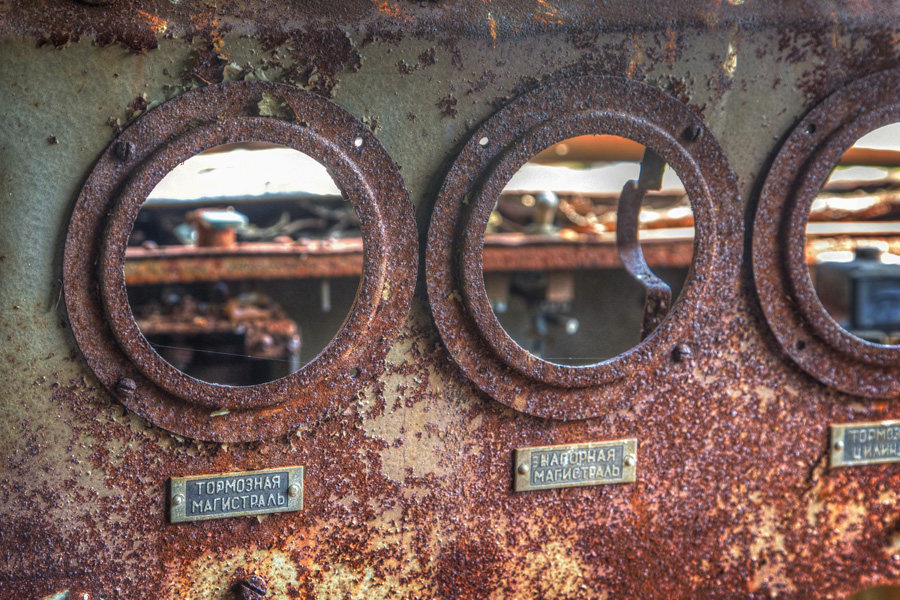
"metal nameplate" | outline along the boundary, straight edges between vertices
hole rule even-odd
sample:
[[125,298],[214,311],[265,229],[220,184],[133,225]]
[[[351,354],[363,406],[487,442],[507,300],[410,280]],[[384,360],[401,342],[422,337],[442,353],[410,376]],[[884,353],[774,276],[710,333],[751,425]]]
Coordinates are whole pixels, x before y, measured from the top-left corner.
[[900,462],[900,421],[893,420],[874,422],[831,425],[831,467],[853,466],[883,463]]
[[634,482],[636,477],[637,453],[637,439],[626,439],[622,440],[551,446],[522,448],[516,450],[514,491],[524,491]]
[[295,466],[253,471],[170,478],[170,522],[176,523],[212,519],[297,511],[303,509],[304,483],[304,466]]

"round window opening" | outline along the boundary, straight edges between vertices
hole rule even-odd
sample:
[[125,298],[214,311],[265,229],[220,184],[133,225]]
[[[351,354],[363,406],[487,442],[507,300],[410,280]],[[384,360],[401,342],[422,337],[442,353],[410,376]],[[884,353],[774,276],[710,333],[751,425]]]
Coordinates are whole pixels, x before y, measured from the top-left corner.
[[125,282],[129,304],[138,329],[155,352],[173,367],[192,378],[208,383],[233,386],[252,386],[284,378],[310,362],[331,342],[351,310],[358,292],[362,270],[362,240],[358,216],[322,163],[293,148],[265,142],[241,142],[214,147],[194,156],[172,169],[154,188],[139,210],[125,253]]
[[843,155],[812,203],[807,224],[805,253],[811,280],[824,309],[848,333],[867,342],[897,347],[900,342],[900,124],[894,123],[874,130],[861,137]]
[[537,358],[561,366],[584,366],[600,363],[628,351],[653,332],[672,307],[686,281],[693,257],[694,221],[690,202],[680,178],[658,155],[636,141],[612,135],[585,135],[562,140],[534,156],[513,175],[499,196],[487,223],[482,258],[484,283],[490,305],[500,325],[514,342]]

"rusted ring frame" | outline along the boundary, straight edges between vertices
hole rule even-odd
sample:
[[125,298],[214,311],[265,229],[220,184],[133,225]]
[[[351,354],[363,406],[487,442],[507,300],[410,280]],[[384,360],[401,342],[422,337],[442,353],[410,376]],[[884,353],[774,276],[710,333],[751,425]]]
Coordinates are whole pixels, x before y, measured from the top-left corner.
[[[429,231],[426,264],[429,299],[443,341],[466,375],[484,391],[508,406],[536,416],[567,419],[591,418],[621,404],[621,395],[639,379],[652,378],[654,369],[665,370],[672,346],[703,334],[699,324],[713,322],[721,303],[708,300],[733,288],[739,263],[740,229],[740,202],[733,175],[718,144],[699,119],[688,108],[657,89],[623,79],[608,77],[557,78],[510,104],[477,131],[454,163],[440,192]],[[519,346],[506,334],[490,307],[483,284],[482,255],[485,227],[495,200],[514,172],[537,152],[561,140],[586,133],[605,133],[630,137],[658,151],[680,174],[691,198],[696,226],[694,267],[679,302],[657,331],[634,348],[608,361],[584,367],[569,367],[543,361]],[[678,142],[684,136],[695,141]]]
[[[341,405],[335,398],[350,398],[376,371],[408,314],[415,279],[417,247],[412,207],[395,163],[365,125],[330,101],[296,88],[265,82],[241,83],[207,87],[166,102],[137,120],[107,149],[89,176],[78,199],[68,231],[64,267],[64,285],[67,307],[79,348],[102,383],[119,396],[123,404],[159,426],[182,435],[214,441],[250,441],[275,436],[320,419]],[[124,295],[124,245],[109,245],[117,253],[104,256],[102,243],[107,231],[120,242],[128,237],[143,196],[180,160],[217,143],[246,139],[282,143],[307,152],[324,163],[358,211],[364,238],[364,273],[353,311],[337,336],[315,360],[293,375],[269,384],[233,389],[194,380],[182,374],[169,378],[173,369],[143,343]],[[301,123],[254,116],[264,93],[285,101]],[[101,282],[106,288],[108,312],[100,295]],[[133,355],[133,360],[118,342],[114,329]],[[102,263],[103,277],[96,267]]]
[[768,323],[782,349],[802,368],[815,378],[844,392],[874,398],[895,398],[900,396],[900,348],[867,342],[843,329],[823,307],[813,286],[805,260],[806,227],[812,202],[845,151],[865,134],[884,125],[900,121],[900,102],[894,93],[900,83],[900,70],[892,70],[868,76],[833,94],[812,110],[793,130],[778,153],[764,184],[754,221],[752,248],[753,272],[758,295]]
[[[388,247],[387,231],[372,191],[344,151],[309,128],[298,127],[280,120],[248,117],[239,120],[227,119],[183,134],[162,147],[134,171],[110,214],[100,258],[100,289],[110,326],[119,344],[145,375],[163,389],[188,401],[212,408],[244,409],[275,405],[296,400],[299,392],[332,373],[340,374],[356,368],[354,350],[366,342],[368,327],[382,300],[379,290],[384,290],[384,271],[371,263],[384,264],[387,258],[382,251]],[[365,198],[356,202],[361,223],[370,224],[362,228],[364,248],[383,249],[365,253],[364,271],[369,274],[370,285],[362,286],[344,326],[320,354],[298,371],[279,380],[247,387],[239,387],[203,382],[187,375],[171,365],[155,352],[136,324],[128,302],[124,273],[126,246],[135,221],[145,199],[168,172],[191,157],[209,148],[226,143],[261,140],[281,144],[317,158],[341,184],[342,191],[349,198]],[[345,140],[345,145],[352,147],[352,140]]]
[[659,344],[668,345],[681,334],[677,320],[666,320],[641,344],[618,356],[594,365],[578,367],[558,365],[536,357],[516,343],[503,328],[490,306],[484,283],[482,256],[486,226],[496,200],[512,176],[532,157],[552,144],[572,137],[595,133],[611,134],[632,139],[655,150],[681,175],[691,198],[697,224],[694,267],[700,272],[710,271],[715,257],[715,224],[712,213],[712,200],[696,164],[674,139],[650,123],[620,113],[587,111],[571,115],[532,130],[517,140],[512,147],[502,154],[477,190],[470,198],[473,209],[462,237],[461,283],[473,318],[485,342],[507,364],[527,377],[566,387],[583,387],[605,383],[621,377],[630,368],[646,363],[652,354],[660,351]]

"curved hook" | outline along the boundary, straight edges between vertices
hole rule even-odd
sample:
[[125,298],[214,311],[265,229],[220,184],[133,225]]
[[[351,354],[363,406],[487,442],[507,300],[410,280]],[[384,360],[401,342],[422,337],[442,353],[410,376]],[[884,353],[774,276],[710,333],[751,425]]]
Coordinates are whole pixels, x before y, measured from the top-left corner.
[[644,153],[638,182],[631,180],[626,183],[620,196],[617,211],[616,239],[619,256],[625,268],[639,283],[644,288],[645,298],[641,337],[642,341],[656,329],[668,313],[671,306],[671,287],[650,270],[642,251],[638,237],[639,216],[642,202],[646,192],[651,189],[658,190],[662,188],[662,177],[666,164],[662,158],[648,148]]

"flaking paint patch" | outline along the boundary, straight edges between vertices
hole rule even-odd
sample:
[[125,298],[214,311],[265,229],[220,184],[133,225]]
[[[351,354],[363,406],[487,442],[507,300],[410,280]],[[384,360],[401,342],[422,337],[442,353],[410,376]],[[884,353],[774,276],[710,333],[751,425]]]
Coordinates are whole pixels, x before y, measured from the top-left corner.
[[541,546],[539,551],[527,553],[525,560],[524,572],[538,582],[539,591],[537,597],[549,599],[575,597],[579,595],[586,597],[595,597],[592,590],[585,583],[584,574],[587,569],[585,564],[577,558],[579,554],[575,548],[563,541],[552,541]]
[[342,563],[330,566],[328,570],[321,573],[323,580],[315,586],[315,600],[383,600],[390,597],[407,597],[411,589],[401,591],[404,587],[390,577],[380,579],[375,576],[375,570],[371,567],[355,568]]

